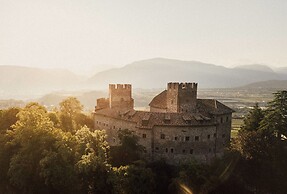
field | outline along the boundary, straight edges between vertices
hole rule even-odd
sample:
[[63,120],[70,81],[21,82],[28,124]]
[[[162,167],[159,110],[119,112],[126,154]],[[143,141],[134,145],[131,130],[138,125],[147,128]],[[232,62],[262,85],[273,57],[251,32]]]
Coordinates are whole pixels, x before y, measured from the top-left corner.
[[243,119],[241,118],[233,118],[232,121],[232,127],[231,134],[231,138],[233,138],[237,136],[238,131],[243,123]]

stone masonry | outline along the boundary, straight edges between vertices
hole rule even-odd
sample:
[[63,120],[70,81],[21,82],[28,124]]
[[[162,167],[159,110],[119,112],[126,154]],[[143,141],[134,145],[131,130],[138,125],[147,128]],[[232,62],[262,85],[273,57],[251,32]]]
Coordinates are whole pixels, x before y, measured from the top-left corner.
[[94,112],[95,129],[102,129],[106,130],[108,143],[109,141],[110,146],[115,146],[119,144],[119,140],[117,136],[117,131],[121,129],[128,129],[134,132],[140,139],[139,143],[145,147],[145,154],[146,159],[152,161],[164,159],[169,163],[175,164],[187,162],[191,160],[196,160],[200,162],[208,162],[216,157],[220,157],[223,153],[230,140],[232,114],[233,110],[216,100],[212,99],[197,99],[197,83],[167,83],[167,89],[162,92],[153,98],[149,105],[151,111],[138,111],[134,110],[134,101],[132,97],[132,86],[129,84],[109,84],[109,98],[101,98],[97,100],[97,105]]

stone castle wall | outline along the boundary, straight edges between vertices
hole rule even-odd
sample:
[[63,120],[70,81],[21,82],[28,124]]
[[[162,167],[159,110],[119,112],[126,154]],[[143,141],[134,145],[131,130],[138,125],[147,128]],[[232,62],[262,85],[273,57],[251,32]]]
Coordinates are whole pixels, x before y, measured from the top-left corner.
[[170,163],[176,164],[181,162],[183,163],[194,159],[203,162],[209,162],[212,158],[222,155],[226,146],[229,142],[230,137],[231,115],[221,115],[215,118],[218,122],[218,124],[208,124],[196,126],[155,126],[151,129],[146,129],[138,128],[137,123],[95,114],[94,116],[96,129],[105,129],[108,137],[107,140],[111,146],[119,145],[119,141],[117,132],[121,129],[128,129],[134,132],[139,138],[139,143],[145,147],[146,151],[145,155],[147,159],[152,160],[166,159]]

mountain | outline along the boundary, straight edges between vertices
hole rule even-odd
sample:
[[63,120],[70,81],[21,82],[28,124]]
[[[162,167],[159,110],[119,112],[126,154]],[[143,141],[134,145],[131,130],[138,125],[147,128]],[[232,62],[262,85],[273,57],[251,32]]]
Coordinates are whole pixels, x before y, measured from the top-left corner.
[[56,92],[48,94],[45,95],[40,98],[33,100],[34,101],[38,102],[43,105],[49,108],[57,107],[61,101],[70,96],[76,97],[84,106],[85,110],[89,111],[93,110],[96,104],[96,99],[106,97],[108,96],[106,91],[67,91],[65,92]]
[[161,58],[156,58],[152,59],[144,60],[132,63],[121,68],[112,69],[95,74],[92,78],[88,79],[87,83],[90,87],[94,88],[107,89],[109,83],[132,83],[134,88],[164,88],[167,82],[175,81],[180,82],[198,82],[200,88],[211,88],[234,87],[240,86],[254,82],[268,80],[273,80],[275,79],[280,80],[287,79],[287,75],[278,73],[271,71],[262,71],[262,66],[260,69],[240,68],[228,68],[221,66],[194,61],[185,61]]
[[[245,69],[257,71],[268,72],[274,72],[273,69],[272,69],[266,65],[256,64],[253,64],[249,65],[241,65],[234,68],[241,69]],[[280,72],[279,70],[278,72]]]
[[275,68],[274,71],[278,73],[282,73],[287,74],[287,67],[277,67],[279,68]]
[[80,84],[83,80],[83,78],[74,74],[67,70],[61,69],[44,69],[27,67],[9,66],[0,66],[0,98],[17,98],[15,99],[31,98],[36,96],[40,96],[49,92],[54,91],[66,89],[75,89],[80,88]]
[[282,90],[286,90],[287,88],[287,80],[269,80],[267,81],[262,81],[249,84],[242,86],[239,88],[252,89],[271,89]]

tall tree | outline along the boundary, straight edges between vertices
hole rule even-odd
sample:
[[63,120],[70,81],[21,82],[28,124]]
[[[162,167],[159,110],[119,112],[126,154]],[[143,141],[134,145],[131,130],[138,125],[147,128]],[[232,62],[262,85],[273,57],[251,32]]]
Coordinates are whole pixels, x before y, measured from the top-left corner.
[[245,116],[243,125],[241,127],[242,130],[249,131],[257,131],[259,127],[260,123],[264,117],[262,109],[258,106],[258,103],[256,103],[254,107],[250,110],[248,114]]
[[15,107],[3,110],[0,111],[0,131],[3,131],[9,129],[11,130],[12,129],[12,125],[15,124],[18,119],[16,115],[18,114],[20,110],[19,108],[13,108]]
[[283,90],[285,91],[279,91],[275,93],[274,94],[274,98],[268,105],[264,118],[260,124],[260,128],[263,132],[272,134],[275,135],[281,142],[282,134],[285,138],[283,139],[286,139],[287,135],[287,91]]
[[140,159],[141,153],[143,152],[144,148],[143,146],[139,144],[139,138],[131,131],[127,129],[123,129],[118,131],[118,137],[120,141],[120,145],[119,146],[115,146],[111,148],[111,163],[115,166],[127,165],[130,164],[135,161]]

